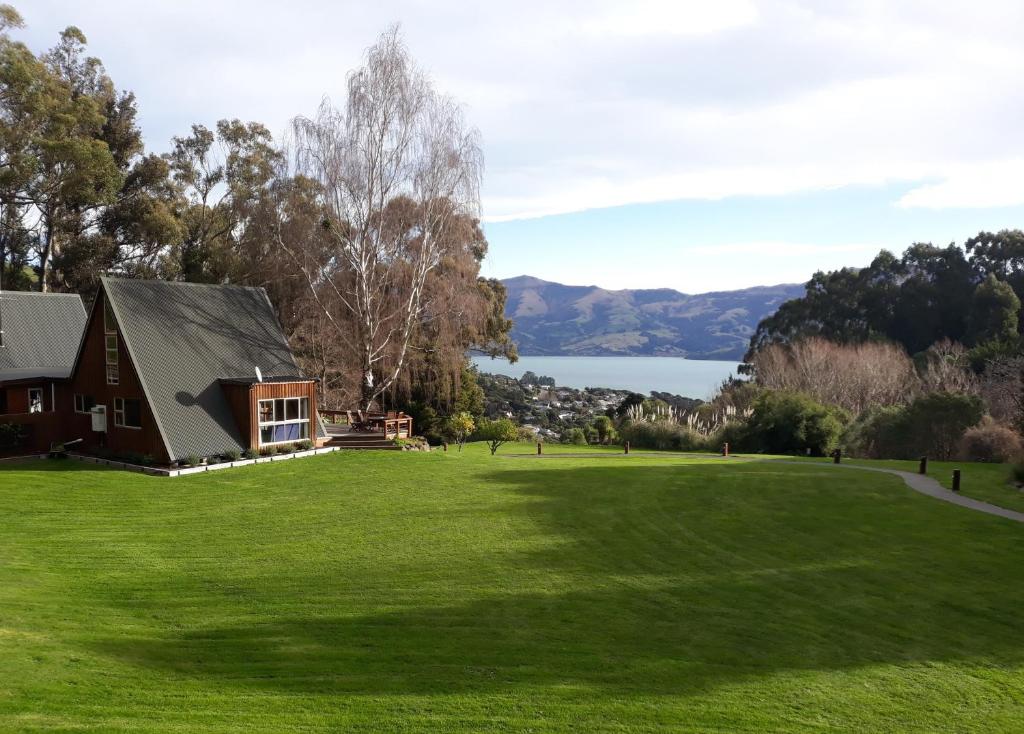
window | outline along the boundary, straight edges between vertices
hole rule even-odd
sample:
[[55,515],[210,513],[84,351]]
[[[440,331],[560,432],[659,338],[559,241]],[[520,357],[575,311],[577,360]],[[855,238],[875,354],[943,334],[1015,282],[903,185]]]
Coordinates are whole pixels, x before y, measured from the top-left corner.
[[39,413],[43,412],[43,390],[40,388],[28,388],[28,397],[29,413]]
[[108,308],[105,308],[105,326],[108,330],[104,337],[105,345],[105,354],[106,376],[108,385],[119,385],[118,352],[118,336],[116,332],[109,333],[110,325],[106,322]]
[[309,438],[309,398],[282,398],[284,399],[263,400],[259,401],[258,412],[260,435],[260,445],[301,441]]
[[141,428],[141,401],[137,399],[130,399],[114,397],[114,422],[115,426],[127,428]]
[[105,336],[106,365],[118,365],[118,338],[116,334],[109,334]]
[[95,400],[92,396],[79,394],[74,394],[74,411],[77,413],[88,413],[95,405]]
[[104,296],[104,326],[106,334],[117,334],[117,326],[113,311],[108,299]]
[[7,390],[0,388],[0,414],[6,414],[8,411],[8,407]]

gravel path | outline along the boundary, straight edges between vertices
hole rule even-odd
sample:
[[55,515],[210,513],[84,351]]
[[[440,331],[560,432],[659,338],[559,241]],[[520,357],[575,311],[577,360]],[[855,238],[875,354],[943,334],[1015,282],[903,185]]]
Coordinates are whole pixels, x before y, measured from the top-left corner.
[[[843,464],[822,464],[813,465],[841,469],[851,469],[889,474],[900,477],[908,487],[917,492],[946,502],[977,511],[1019,522],[1024,524],[1024,513],[1011,510],[967,497],[947,489],[938,482],[930,477],[916,473],[892,469]],[[807,462],[802,462],[779,460],[773,460],[773,463],[782,463],[801,466],[808,466]]]

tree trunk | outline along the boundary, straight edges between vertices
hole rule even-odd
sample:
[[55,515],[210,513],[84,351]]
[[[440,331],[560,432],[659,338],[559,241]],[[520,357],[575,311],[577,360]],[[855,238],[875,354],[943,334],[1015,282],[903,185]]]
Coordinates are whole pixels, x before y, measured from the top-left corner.
[[44,293],[49,292],[50,286],[50,282],[53,276],[53,270],[52,261],[54,256],[59,254],[56,243],[54,241],[54,229],[52,218],[47,215],[44,227],[45,233],[46,243],[40,258],[41,260],[41,275],[40,290]]

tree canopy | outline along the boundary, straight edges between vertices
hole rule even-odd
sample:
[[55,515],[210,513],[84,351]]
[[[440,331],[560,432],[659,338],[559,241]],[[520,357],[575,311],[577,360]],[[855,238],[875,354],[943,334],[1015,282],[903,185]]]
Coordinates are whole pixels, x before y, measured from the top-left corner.
[[350,78],[345,123],[335,127],[337,110],[325,105],[314,119],[296,118],[296,147],[289,151],[260,122],[224,119],[209,127],[201,122],[173,140],[164,156],[145,151],[135,95],[116,86],[100,60],[88,54],[85,33],[70,25],[51,49],[37,54],[11,35],[24,25],[15,8],[0,4],[0,287],[78,292],[90,298],[101,274],[264,286],[306,371],[319,378],[328,404],[421,400],[443,411],[481,413],[479,389],[465,380],[468,350],[515,358],[502,283],[479,276],[488,245],[478,219],[477,197],[482,160],[476,131],[463,124],[461,107],[437,93],[409,55],[396,28],[385,33]]
[[1024,292],[1024,233],[1018,230],[1006,230],[995,233],[983,232],[967,241],[963,248],[953,244],[943,247],[922,243],[913,244],[899,257],[884,249],[865,269],[845,268],[836,271],[815,273],[807,284],[804,297],[785,302],[775,314],[761,321],[751,340],[747,361],[758,351],[771,344],[790,344],[809,337],[822,337],[836,343],[857,343],[883,339],[899,344],[911,355],[920,353],[943,339],[975,346],[992,342],[1016,342],[1020,335],[1020,300]]

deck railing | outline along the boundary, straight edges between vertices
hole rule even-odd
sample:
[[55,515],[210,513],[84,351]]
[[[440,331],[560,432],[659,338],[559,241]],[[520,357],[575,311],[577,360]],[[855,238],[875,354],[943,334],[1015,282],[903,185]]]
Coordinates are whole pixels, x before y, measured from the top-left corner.
[[[411,437],[413,433],[413,422],[411,417],[401,413],[392,412],[387,414],[365,414],[365,424],[359,428],[371,433],[383,433],[385,438],[396,438]],[[358,412],[328,409],[319,409],[319,413],[327,425],[348,425],[350,430],[355,430],[349,419],[349,414]]]

